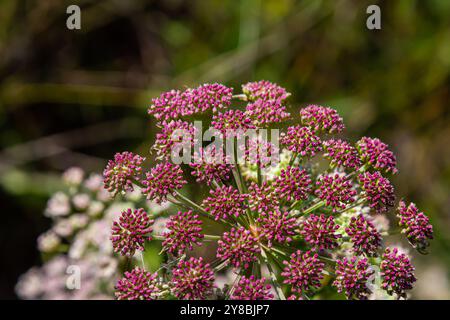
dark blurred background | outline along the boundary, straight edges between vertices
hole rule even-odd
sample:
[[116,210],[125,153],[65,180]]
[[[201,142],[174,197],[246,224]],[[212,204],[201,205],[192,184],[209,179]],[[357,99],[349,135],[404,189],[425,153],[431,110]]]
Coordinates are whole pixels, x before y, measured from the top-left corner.
[[[450,120],[450,0],[363,1],[359,0],[242,0],[176,0],[154,1],[135,0],[81,1],[41,0],[0,0],[0,201],[1,205],[0,240],[0,298],[14,298],[14,286],[19,275],[40,262],[35,238],[49,227],[49,220],[41,215],[48,197],[60,187],[58,176],[67,166],[78,165],[89,171],[100,172],[114,152],[129,149],[146,155],[154,134],[154,124],[145,111],[151,99],[163,90],[217,81],[234,87],[237,92],[243,82],[264,79],[279,83],[292,93],[291,104],[294,110],[307,103],[316,103],[334,107],[344,116],[350,138],[354,141],[363,135],[376,136],[387,142],[397,154],[400,172],[393,180],[399,194],[414,202],[429,215],[434,225],[436,236],[428,256],[415,256],[419,280],[413,294],[415,298],[450,299],[449,279],[450,253]],[[381,30],[368,30],[366,9],[369,4],[378,4],[382,9]],[[66,7],[77,3],[81,8],[81,30],[67,30]]]

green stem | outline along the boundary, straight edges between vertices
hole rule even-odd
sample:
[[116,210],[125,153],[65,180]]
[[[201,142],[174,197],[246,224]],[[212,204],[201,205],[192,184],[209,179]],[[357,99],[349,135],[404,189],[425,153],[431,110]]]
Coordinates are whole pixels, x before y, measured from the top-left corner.
[[275,273],[270,263],[267,255],[264,249],[262,247],[261,250],[261,255],[267,267],[270,274],[271,280],[274,287],[276,291],[277,295],[280,300],[286,300],[286,298],[279,283]]

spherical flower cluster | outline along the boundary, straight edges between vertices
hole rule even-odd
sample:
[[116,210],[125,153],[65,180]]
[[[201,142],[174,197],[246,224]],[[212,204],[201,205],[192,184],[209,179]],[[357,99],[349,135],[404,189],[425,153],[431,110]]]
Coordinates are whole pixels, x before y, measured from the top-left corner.
[[394,206],[395,199],[394,188],[388,179],[384,178],[377,170],[373,173],[367,172],[362,173],[358,177],[364,191],[370,207],[378,213],[383,213],[388,211],[389,207]]
[[214,284],[214,273],[209,264],[204,262],[202,257],[198,258],[191,257],[189,260],[180,260],[172,272],[171,286],[173,293],[178,299],[189,300],[205,299],[212,291]]
[[354,216],[352,217],[348,226],[345,230],[351,241],[353,245],[353,250],[355,254],[360,255],[365,254],[370,257],[378,255],[378,250],[382,244],[382,240],[381,235],[376,228],[373,223],[365,218],[363,214],[359,214],[358,216]]
[[383,143],[380,139],[376,138],[363,137],[356,144],[361,156],[362,161],[370,165],[375,169],[384,171],[387,173],[397,173],[396,162],[396,158],[392,151],[390,151],[387,144]]
[[314,132],[308,127],[304,127],[299,125],[288,127],[287,132],[281,134],[280,143],[285,146],[289,150],[299,154],[303,157],[312,157],[322,150],[322,144],[320,138],[314,134]]
[[260,187],[256,182],[252,182],[248,188],[248,198],[249,210],[261,213],[265,211],[269,211],[274,210],[279,205],[279,201],[277,196],[272,190],[271,185],[270,187],[266,181]]
[[319,216],[312,214],[302,223],[300,229],[300,233],[308,244],[312,246],[313,250],[323,250],[332,249],[338,246],[338,241],[341,237],[341,235],[335,232],[341,227],[335,223],[333,216],[325,216],[323,213]]
[[429,218],[422,212],[420,212],[414,203],[410,203],[407,207],[404,201],[400,201],[398,209],[399,226],[403,228],[402,233],[406,234],[406,237],[413,247],[422,252],[429,246],[429,240],[433,239],[433,228],[429,221]]
[[351,181],[347,178],[336,173],[337,174],[331,175],[324,175],[320,176],[316,182],[316,186],[315,195],[320,199],[326,201],[326,205],[332,207],[334,212],[336,212],[340,209],[345,209],[347,204],[353,203],[355,201],[355,197],[357,193],[353,186]]
[[253,101],[258,99],[269,100],[273,100],[275,99],[284,100],[291,95],[283,88],[275,84],[265,80],[255,82],[250,82],[242,85],[242,92],[246,95],[248,100]]
[[273,241],[275,241],[279,243],[283,243],[292,241],[291,236],[295,235],[295,231],[298,227],[297,225],[296,218],[290,216],[289,212],[283,212],[278,209],[274,210],[275,211],[262,212],[260,216],[257,220],[259,224],[259,231],[261,235],[265,237],[268,241],[268,245],[271,246]]
[[148,200],[155,200],[159,204],[166,201],[168,196],[174,194],[175,191],[182,188],[187,182],[183,177],[183,171],[179,165],[175,165],[169,162],[164,162],[158,164],[148,172],[146,174],[146,179],[142,182],[145,187],[142,191],[143,194],[145,194]]
[[351,145],[346,141],[338,139],[339,140],[332,139],[323,142],[324,157],[329,159],[332,167],[342,166],[346,168],[355,170],[359,168],[361,165],[360,159],[356,148]]
[[332,134],[342,132],[345,128],[343,120],[337,112],[337,111],[331,108],[315,105],[310,105],[305,108],[301,109],[300,114],[302,123],[307,126],[311,128],[315,132],[324,132]]
[[230,216],[239,217],[244,211],[247,207],[245,202],[247,195],[239,193],[239,191],[230,186],[224,186],[210,191],[211,196],[203,200],[203,205],[206,211],[212,215],[216,220],[222,219],[226,219]]
[[242,268],[247,269],[251,262],[257,261],[258,257],[257,256],[260,252],[260,248],[258,244],[258,240],[252,235],[251,231],[247,230],[243,227],[233,228],[228,232],[225,232],[222,237],[218,242],[217,257],[221,259],[226,260],[235,268]]
[[194,155],[194,161],[188,165],[194,170],[190,173],[196,177],[196,182],[204,182],[208,185],[212,185],[214,181],[219,182],[223,180],[229,180],[232,168],[224,151],[220,149],[217,153],[214,145],[206,149],[200,148],[199,153]]
[[141,166],[145,158],[130,152],[124,152],[120,153],[116,153],[113,160],[110,159],[103,173],[104,179],[104,185],[106,189],[114,194],[123,191],[133,191],[133,180],[139,181],[141,172]]
[[152,148],[156,153],[156,158],[159,160],[167,160],[171,158],[171,154],[173,153],[176,155],[180,154],[183,150],[182,149],[190,150],[193,146],[196,129],[193,124],[185,121],[179,120],[173,120],[169,122],[164,122],[160,125],[162,129],[161,132],[156,134],[156,140]]
[[[256,126],[253,124],[251,119],[243,111],[236,109],[236,110],[232,109],[224,112],[220,112],[217,114],[213,115],[211,126],[215,129],[220,131],[224,137],[229,136],[233,134],[239,136],[239,133],[244,134],[247,130],[252,129],[256,129]],[[241,132],[237,132],[240,130]]]
[[290,202],[291,201],[296,201],[303,200],[307,199],[312,190],[311,185],[312,181],[306,170],[295,167],[288,166],[286,169],[282,169],[279,176],[274,180],[273,185],[274,191],[280,198]]
[[136,250],[144,251],[144,242],[151,240],[151,235],[152,229],[151,227],[154,221],[150,219],[147,213],[144,209],[141,208],[136,210],[128,209],[122,212],[118,221],[114,221],[112,228],[111,239],[115,252],[119,252],[125,256],[133,256]]
[[282,261],[285,266],[281,275],[285,278],[283,283],[292,285],[292,291],[301,294],[309,292],[312,288],[320,288],[323,277],[322,273],[325,265],[319,258],[318,254],[308,251],[304,253],[298,249],[296,252],[291,255],[289,261]]
[[352,257],[350,261],[345,257],[336,261],[336,268],[335,270],[336,278],[333,284],[337,289],[339,293],[344,292],[348,300],[349,299],[366,300],[371,293],[368,283],[374,272],[369,266],[367,258],[358,259],[357,257]]
[[165,239],[162,244],[164,248],[166,248],[169,253],[181,255],[186,252],[186,249],[193,250],[193,244],[201,245],[201,240],[205,237],[201,234],[202,228],[202,221],[200,220],[198,215],[189,210],[184,212],[180,211],[176,214],[171,216],[169,221],[167,223],[165,228],[169,231],[162,233]]
[[148,108],[148,113],[154,116],[156,119],[165,121],[205,111],[209,109],[215,111],[220,108],[228,107],[230,105],[232,96],[232,89],[216,83],[214,84],[205,84],[193,89],[186,89],[185,91],[173,90],[163,93],[158,98],[152,99],[152,105]]
[[288,119],[290,115],[286,110],[286,105],[285,107],[280,99],[272,100],[257,99],[256,101],[250,103],[246,106],[245,115],[251,119],[254,125],[259,126],[265,126],[273,123],[277,123],[282,122]]
[[279,149],[273,144],[265,139],[261,137],[251,137],[245,142],[247,143],[240,145],[241,149],[244,153],[244,158],[245,162],[249,165],[255,165],[260,167],[265,168],[271,164],[277,162],[277,158],[276,158],[279,154]]
[[240,279],[231,297],[232,300],[272,300],[274,297],[271,291],[271,285],[266,284],[266,278],[258,279],[252,275],[248,277],[244,276],[243,275]]
[[118,281],[115,287],[116,289],[115,295],[118,300],[153,300],[157,299],[161,291],[161,285],[160,285],[157,273],[152,274],[140,268],[136,267],[131,272],[125,272],[124,277]]
[[383,279],[382,288],[385,289],[391,295],[395,293],[400,297],[406,297],[406,290],[411,290],[416,279],[414,275],[414,269],[408,257],[404,253],[399,253],[397,248],[392,249],[387,247],[382,257],[383,259],[380,266],[382,281]]

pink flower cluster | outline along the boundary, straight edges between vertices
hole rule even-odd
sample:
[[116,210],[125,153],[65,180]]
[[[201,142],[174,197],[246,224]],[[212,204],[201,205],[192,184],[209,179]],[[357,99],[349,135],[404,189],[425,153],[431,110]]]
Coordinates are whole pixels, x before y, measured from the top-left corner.
[[130,152],[123,152],[121,153],[116,153],[113,160],[109,161],[103,173],[104,177],[104,185],[107,190],[112,193],[115,194],[122,191],[133,191],[133,181],[140,181],[141,166],[145,158]]
[[112,241],[115,252],[119,252],[123,255],[128,256],[133,256],[136,250],[144,251],[144,242],[151,240],[152,225],[154,221],[150,219],[147,213],[144,209],[141,208],[136,210],[128,209],[123,211],[118,221],[114,221],[112,228],[111,241]]
[[215,83],[213,84],[205,84],[193,89],[189,88],[184,91],[174,90],[161,94],[161,96],[152,100],[152,105],[148,108],[148,113],[153,116],[158,120],[168,120],[191,115],[209,110],[215,111],[229,106],[232,98],[232,89],[220,84]]
[[414,248],[423,251],[429,246],[429,240],[433,239],[433,228],[429,221],[429,218],[422,212],[420,212],[414,203],[410,203],[407,207],[404,201],[400,201],[398,209],[399,226],[403,228],[402,232],[405,234],[408,240]]
[[[163,260],[161,270],[152,275],[139,267],[126,273],[116,286],[116,298],[121,299],[242,299],[257,300],[278,298],[285,299],[335,298],[339,295],[348,299],[370,299],[382,292],[404,299],[416,280],[413,267],[408,257],[396,248],[386,248],[382,236],[388,228],[380,220],[395,204],[394,186],[384,174],[397,172],[395,156],[386,144],[377,139],[364,137],[355,144],[332,136],[343,132],[345,126],[342,117],[332,108],[312,104],[299,110],[296,124],[286,103],[289,93],[283,88],[266,80],[244,84],[242,94],[233,95],[232,89],[218,84],[207,84],[183,91],[169,91],[154,100],[148,111],[158,120],[159,132],[152,150],[156,153],[156,164],[144,173],[142,166],[144,158],[128,152],[118,153],[104,171],[104,186],[113,193],[128,192],[138,187],[146,199],[161,204],[167,202],[182,209],[169,208],[161,212],[148,215],[143,209],[124,211],[112,227],[111,239],[115,251],[130,257],[137,251],[146,250],[147,245],[160,246]],[[427,216],[414,205],[400,201],[397,213],[402,231],[412,246],[423,254],[433,236],[433,229]],[[198,133],[191,122],[192,115],[208,111],[214,131],[235,139],[225,145],[194,145]],[[179,139],[193,147],[194,158],[180,165],[170,162],[177,141],[173,139],[177,129],[184,130]],[[260,129],[272,128],[288,120],[291,125],[281,132],[279,144],[263,138],[267,132]],[[220,288],[219,277],[228,270],[236,274],[235,281],[230,280]],[[224,153],[230,145],[236,146],[243,136],[246,142],[229,155]],[[181,189],[189,182],[194,182],[190,189],[195,196],[189,199]],[[372,280],[378,267],[381,271],[382,284]],[[242,153],[245,161],[229,162],[236,153]],[[215,256],[197,257],[203,253],[215,251]],[[239,100],[238,108],[231,108],[233,98]],[[146,203],[144,197],[135,203]],[[231,135],[228,130],[240,130]],[[270,286],[262,275],[271,280]]]
[[190,210],[185,212],[180,211],[176,214],[170,217],[170,221],[165,224],[168,231],[163,234],[165,238],[162,245],[169,253],[181,255],[188,249],[193,251],[193,244],[201,245],[201,240],[205,237],[202,233],[202,222],[199,218],[199,215],[194,213]]

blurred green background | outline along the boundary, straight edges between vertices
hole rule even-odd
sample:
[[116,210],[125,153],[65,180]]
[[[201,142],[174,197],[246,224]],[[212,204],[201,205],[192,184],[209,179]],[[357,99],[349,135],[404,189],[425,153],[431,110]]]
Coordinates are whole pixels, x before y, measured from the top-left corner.
[[[450,299],[449,271],[450,261],[450,95],[450,0],[413,1],[307,0],[209,0],[121,1],[0,0],[0,200],[1,205],[0,242],[0,298],[15,298],[13,288],[18,276],[39,261],[35,238],[48,228],[50,222],[41,215],[50,194],[59,188],[58,174],[69,166],[78,165],[89,171],[101,171],[114,152],[128,149],[147,155],[154,136],[154,124],[146,112],[150,99],[167,89],[198,85],[205,82],[220,82],[238,88],[245,82],[264,79],[276,82],[293,93],[290,102],[293,111],[310,102],[335,107],[344,116],[348,137],[354,141],[363,135],[376,136],[390,144],[398,158],[400,173],[393,180],[398,194],[414,202],[429,215],[434,225],[436,237],[427,256],[416,256],[414,261],[419,277],[413,298]],[[78,3],[82,12],[81,30],[70,31],[66,27],[66,7]],[[378,4],[382,9],[381,30],[368,30],[366,9],[369,4]]]

